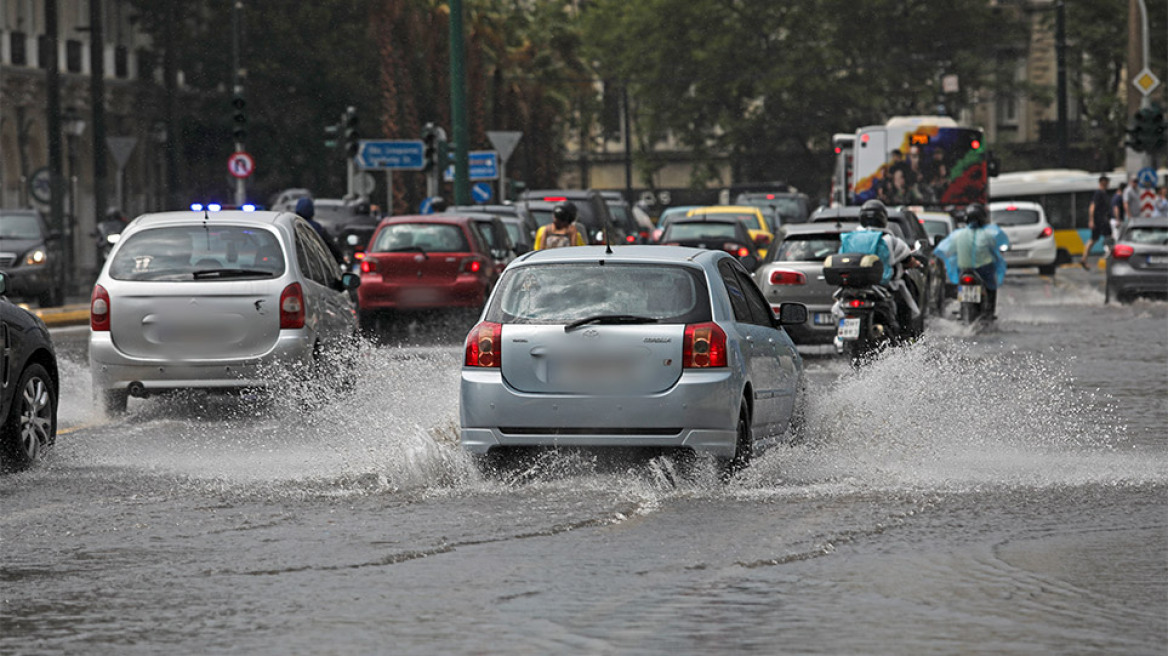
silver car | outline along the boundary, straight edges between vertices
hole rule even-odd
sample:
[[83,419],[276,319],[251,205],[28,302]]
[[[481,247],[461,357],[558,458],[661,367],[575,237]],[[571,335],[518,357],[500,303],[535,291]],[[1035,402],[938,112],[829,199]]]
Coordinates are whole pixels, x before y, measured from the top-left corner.
[[472,454],[506,456],[510,447],[643,447],[684,449],[715,456],[729,472],[742,466],[755,453],[786,435],[801,402],[804,364],[782,325],[804,323],[807,309],[799,303],[782,304],[776,317],[740,263],[724,251],[658,246],[625,246],[608,255],[603,247],[580,247],[538,251],[519,258],[505,272],[467,341],[460,393],[461,445]]
[[1129,303],[1138,296],[1168,297],[1168,218],[1154,217],[1150,218],[1134,218],[1125,223],[1120,235],[1107,260],[1105,295],[1108,301],[1113,295],[1120,303]]
[[89,356],[93,387],[108,413],[125,411],[128,397],[178,389],[232,389],[262,387],[271,375],[271,366],[317,366],[330,348],[357,334],[356,314],[348,292],[360,282],[355,274],[343,274],[316,231],[300,217],[287,212],[172,212],[139,216],[126,228],[97,280],[92,293]]

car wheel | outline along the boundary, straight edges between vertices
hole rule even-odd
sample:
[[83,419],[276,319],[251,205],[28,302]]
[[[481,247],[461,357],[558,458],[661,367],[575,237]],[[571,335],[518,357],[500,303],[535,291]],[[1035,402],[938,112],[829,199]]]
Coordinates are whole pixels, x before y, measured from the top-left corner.
[[42,365],[34,363],[28,366],[21,375],[8,416],[0,430],[0,439],[6,468],[17,470],[26,469],[55,443],[57,402],[55,389],[52,380]]
[[1048,265],[1042,265],[1038,267],[1038,270],[1041,275],[1052,276],[1056,275],[1057,268],[1056,264],[1053,263]]
[[750,421],[750,415],[748,406],[745,399],[741,402],[738,419],[736,425],[736,439],[735,452],[733,457],[723,462],[722,469],[722,477],[725,482],[748,466],[753,454],[753,440]]
[[100,391],[102,408],[107,416],[116,416],[126,412],[128,400],[128,390],[111,389]]

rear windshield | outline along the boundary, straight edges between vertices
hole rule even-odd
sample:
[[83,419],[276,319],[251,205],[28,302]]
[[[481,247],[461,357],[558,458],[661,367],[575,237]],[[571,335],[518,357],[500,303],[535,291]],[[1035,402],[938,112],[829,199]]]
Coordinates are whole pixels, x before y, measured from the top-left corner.
[[535,219],[539,226],[551,225],[553,221],[552,209],[531,209],[530,212],[534,219]]
[[1017,210],[995,210],[991,212],[991,221],[1000,226],[1012,226],[1038,224],[1040,217],[1038,212],[1034,210],[1015,209]]
[[791,262],[823,262],[826,257],[839,251],[840,240],[837,234],[831,235],[790,235],[782,241],[776,250],[773,260]]
[[518,244],[523,243],[521,236],[521,226],[517,223],[509,222],[505,222],[504,225],[508,233],[513,244]]
[[589,317],[620,314],[656,319],[663,323],[688,323],[709,321],[711,317],[707,289],[700,271],[689,267],[656,264],[608,264],[600,268],[593,263],[564,263],[526,266],[505,271],[485,319],[499,323],[526,324],[561,324]]
[[935,236],[945,236],[949,233],[949,229],[948,225],[945,221],[928,219],[924,219],[920,222],[931,239]]
[[466,252],[470,250],[463,230],[459,225],[442,223],[399,223],[387,225],[378,233],[370,249],[373,252],[401,252],[405,251],[444,252]]
[[745,224],[748,229],[753,230],[762,230],[757,214],[749,213],[737,213],[715,212],[708,213],[696,213],[692,216],[716,216],[721,219],[732,218]]
[[17,213],[9,214],[0,214],[0,239],[42,239],[40,226],[37,216],[32,214]]
[[284,253],[278,238],[274,233],[261,228],[221,225],[200,225],[159,227],[136,232],[121,243],[109,269],[109,276],[117,280],[150,281],[231,280],[273,278],[281,276],[285,269]]
[[1168,227],[1132,227],[1123,240],[1130,243],[1156,245],[1168,245]]
[[738,234],[734,224],[718,222],[671,222],[667,227],[662,237],[662,241],[676,240],[737,238]]

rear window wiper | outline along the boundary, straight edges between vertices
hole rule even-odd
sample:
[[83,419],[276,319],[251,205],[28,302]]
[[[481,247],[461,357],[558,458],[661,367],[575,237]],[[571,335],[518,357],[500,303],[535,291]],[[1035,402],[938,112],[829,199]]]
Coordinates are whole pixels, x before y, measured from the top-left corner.
[[250,277],[258,276],[271,277],[276,273],[271,270],[243,269],[234,269],[222,268],[220,269],[209,269],[194,271],[192,275],[195,279],[208,278]]
[[428,258],[429,256],[427,252],[420,246],[413,245],[411,246],[405,246],[391,249],[387,252],[400,252],[415,251],[421,253],[424,257]]
[[583,318],[572,322],[564,326],[564,332],[569,332],[581,326],[592,324],[640,324],[657,323],[659,319],[648,317],[625,314],[612,314],[608,315],[599,315]]

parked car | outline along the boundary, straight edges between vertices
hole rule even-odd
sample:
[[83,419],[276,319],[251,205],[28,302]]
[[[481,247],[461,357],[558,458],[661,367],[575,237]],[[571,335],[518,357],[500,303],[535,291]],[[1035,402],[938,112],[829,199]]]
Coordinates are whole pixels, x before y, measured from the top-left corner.
[[803,361],[783,326],[803,323],[807,309],[798,303],[784,304],[776,316],[740,264],[725,252],[654,246],[628,246],[609,254],[599,246],[538,251],[515,262],[504,275],[478,323],[467,336],[460,391],[460,444],[488,466],[505,463],[521,447],[626,447],[689,450],[714,456],[729,471],[746,464],[755,453],[787,436],[800,410],[803,382]]
[[6,297],[8,275],[0,272],[0,369],[4,376],[4,384],[0,389],[0,471],[17,471],[26,469],[42,457],[55,443],[60,382],[54,345],[44,322],[31,312],[8,301]]
[[625,243],[634,244],[641,244],[650,243],[653,225],[646,216],[643,220],[640,215],[634,212],[632,208],[619,191],[601,191],[602,196],[608,205],[614,221],[625,233]]
[[475,227],[472,217],[442,214],[391,217],[383,220],[374,234],[361,265],[361,285],[358,289],[358,301],[361,324],[366,327],[373,325],[378,314],[386,311],[443,308],[481,308],[498,279],[499,271],[488,244]]
[[1107,260],[1105,291],[1108,301],[1113,294],[1120,303],[1130,302],[1138,296],[1168,296],[1168,217],[1134,218],[1126,223]]
[[178,389],[234,390],[267,386],[273,367],[302,366],[311,371],[342,366],[331,358],[334,349],[356,334],[356,314],[347,292],[360,282],[354,273],[341,274],[322,239],[306,221],[289,212],[171,212],[142,215],[127,227],[94,285],[90,306],[89,358],[93,389],[108,414],[126,411],[128,399]]
[[[590,244],[603,244],[605,240],[603,229],[606,221],[610,227],[610,239],[612,244],[625,244],[628,233],[627,227],[616,223],[613,219],[608,205],[599,191],[591,189],[581,190],[525,190],[520,196],[521,204],[527,206],[534,215],[545,207],[530,205],[534,201],[553,205],[565,202],[572,202],[578,210],[577,222],[583,227]],[[550,209],[547,222],[550,223]],[[540,225],[547,225],[542,220]]]
[[738,194],[734,201],[736,205],[745,205],[754,206],[769,212],[768,219],[774,217],[773,228],[781,225],[803,223],[807,221],[811,213],[810,200],[806,194],[795,192],[747,192]]
[[859,228],[859,223],[818,222],[785,226],[779,241],[774,244],[764,261],[753,275],[755,281],[772,308],[778,308],[783,302],[800,302],[808,308],[807,322],[786,326],[786,330],[796,344],[812,345],[833,343],[836,333],[836,321],[831,312],[837,287],[826,282],[823,272],[823,263],[827,257],[839,252],[841,234]]
[[712,206],[695,208],[686,213],[686,217],[703,216],[730,216],[744,223],[748,230],[749,234],[761,257],[765,257],[768,248],[775,236],[772,225],[768,224],[761,211],[757,207],[737,205],[733,206]]
[[[915,251],[919,252],[928,262],[928,266],[909,269],[905,271],[906,283],[912,291],[915,299],[922,312],[920,323],[916,328],[918,333],[923,329],[923,318],[926,310],[939,314],[943,311],[945,295],[945,279],[943,267],[939,259],[933,253],[933,243],[913,211],[904,207],[889,207],[887,211],[889,223],[889,231],[902,239]],[[856,206],[820,208],[811,215],[809,222],[858,222],[860,208]]]
[[1043,206],[1037,202],[1019,201],[991,202],[988,207],[990,221],[999,226],[1009,239],[1009,249],[1003,253],[1008,267],[1037,267],[1041,275],[1054,275],[1057,269],[1057,250],[1053,233],[1053,228],[1047,220]]
[[[515,204],[486,204],[480,205],[451,206],[446,209],[446,213],[456,214],[469,212],[493,214],[503,219],[510,235],[513,244],[520,249],[527,248],[521,252],[526,252],[532,249],[537,231],[541,225],[527,210],[523,205]],[[519,228],[514,230],[509,226],[515,225]],[[551,221],[549,213],[547,221]],[[515,219],[514,223],[507,220]]]
[[665,228],[671,220],[686,216],[689,211],[699,206],[685,205],[687,206],[676,206],[664,208],[658,218],[651,238],[653,243],[659,243]]
[[745,224],[732,215],[705,215],[689,216],[671,221],[662,236],[661,244],[665,245],[724,251],[737,258],[748,271],[753,271],[762,261]]
[[0,213],[0,270],[8,274],[8,294],[22,299],[35,299],[40,307],[60,306],[62,301],[60,282],[64,275],[66,262],[60,233],[50,229],[41,213],[34,209],[2,209]]

